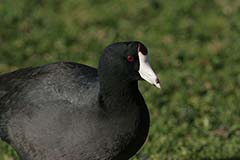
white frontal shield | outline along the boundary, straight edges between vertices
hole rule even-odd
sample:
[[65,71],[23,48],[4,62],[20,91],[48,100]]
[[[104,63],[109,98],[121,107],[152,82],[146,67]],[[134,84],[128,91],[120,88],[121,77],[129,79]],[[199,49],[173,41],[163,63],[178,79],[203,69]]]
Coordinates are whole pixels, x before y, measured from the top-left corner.
[[138,53],[139,59],[139,73],[142,78],[151,84],[157,87],[158,88],[160,88],[160,82],[158,78],[152,69],[150,65],[148,56],[147,54],[145,55],[139,51]]

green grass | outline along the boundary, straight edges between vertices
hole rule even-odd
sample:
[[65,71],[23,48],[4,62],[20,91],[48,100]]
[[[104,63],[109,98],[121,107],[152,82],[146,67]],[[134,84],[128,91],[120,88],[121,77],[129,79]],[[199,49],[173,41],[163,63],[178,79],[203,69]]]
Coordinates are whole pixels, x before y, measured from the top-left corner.
[[[166,1],[154,0],[143,1],[125,0],[40,0],[1,0],[0,7],[0,72],[7,72],[23,67],[39,65],[62,60],[79,62],[93,66],[97,66],[99,57],[104,47],[112,42],[121,41],[138,40],[143,42],[148,47],[152,65],[161,79],[162,89],[157,89],[144,82],[140,82],[140,88],[151,113],[151,127],[149,137],[142,149],[133,160],[147,159],[152,160],[205,160],[209,159],[218,160],[240,159],[240,73],[240,11],[240,0],[186,0],[182,1],[170,0]],[[0,142],[0,160],[10,160],[16,154],[5,144]]]

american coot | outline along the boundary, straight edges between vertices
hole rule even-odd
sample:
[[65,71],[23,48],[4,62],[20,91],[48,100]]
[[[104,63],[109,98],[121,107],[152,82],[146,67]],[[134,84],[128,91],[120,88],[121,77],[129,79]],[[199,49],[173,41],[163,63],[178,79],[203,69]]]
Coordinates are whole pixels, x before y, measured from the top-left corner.
[[149,115],[147,107],[141,94],[138,89],[138,85],[137,81],[143,79],[160,88],[159,80],[151,68],[148,62],[148,53],[146,47],[140,42],[121,42],[108,45],[100,59],[98,70],[94,68],[81,64],[69,62],[59,62],[38,67],[22,69],[9,73],[4,74],[0,76],[0,138],[10,144],[17,152],[22,160],[127,160],[137,152],[143,144],[147,136],[149,127]]

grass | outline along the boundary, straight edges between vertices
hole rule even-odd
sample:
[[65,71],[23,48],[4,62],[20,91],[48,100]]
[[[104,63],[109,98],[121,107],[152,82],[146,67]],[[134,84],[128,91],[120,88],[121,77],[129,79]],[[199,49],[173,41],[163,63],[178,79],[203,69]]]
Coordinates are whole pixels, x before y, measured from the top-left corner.
[[[236,0],[192,0],[178,1],[170,0],[166,1],[154,0],[145,1],[123,0],[100,0],[96,1],[90,0],[1,0],[0,7],[0,72],[7,72],[23,67],[40,65],[61,60],[78,62],[97,67],[99,57],[104,47],[112,42],[121,41],[138,40],[143,42],[148,48],[150,52],[151,63],[161,79],[162,90],[157,89],[144,82],[140,82],[140,88],[151,113],[151,127],[149,137],[144,146],[133,160],[192,160],[227,160],[240,159],[240,110],[239,106],[240,98],[240,20],[240,1]],[[0,160],[16,159],[16,155],[6,144],[0,142]]]

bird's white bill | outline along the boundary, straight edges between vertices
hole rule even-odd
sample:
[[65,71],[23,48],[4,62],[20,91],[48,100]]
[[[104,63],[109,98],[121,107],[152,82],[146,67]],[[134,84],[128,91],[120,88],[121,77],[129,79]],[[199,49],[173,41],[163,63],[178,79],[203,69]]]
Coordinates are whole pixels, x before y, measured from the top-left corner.
[[152,69],[150,65],[148,55],[145,55],[143,54],[139,51],[138,53],[140,66],[139,67],[139,73],[142,78],[151,84],[157,86],[155,87],[160,88],[160,82],[158,78]]

